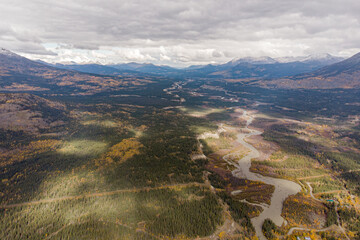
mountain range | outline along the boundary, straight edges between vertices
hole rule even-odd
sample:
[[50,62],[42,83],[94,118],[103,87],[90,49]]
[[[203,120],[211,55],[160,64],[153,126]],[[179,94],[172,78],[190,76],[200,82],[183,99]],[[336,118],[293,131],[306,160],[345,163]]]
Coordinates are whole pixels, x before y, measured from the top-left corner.
[[72,94],[77,95],[89,95],[110,90],[120,89],[125,87],[129,88],[136,85],[137,86],[150,82],[155,78],[144,77],[133,74],[130,76],[119,76],[107,73],[107,75],[103,75],[81,72],[67,69],[63,69],[43,63],[30,60],[4,49],[1,49],[0,54],[0,91],[7,92],[42,92],[47,91]]
[[273,79],[305,73],[315,70],[327,65],[341,61],[342,58],[332,56],[328,54],[324,54],[326,55],[301,57],[295,58],[286,58],[276,59],[268,57],[252,58],[250,57],[235,59],[224,64],[200,66],[191,66],[185,69],[185,75],[190,77],[199,76],[211,78],[240,79],[246,78],[255,79]]
[[7,92],[24,91],[28,92],[41,91],[48,91],[65,92],[79,95],[88,95],[101,92],[132,87],[148,83],[158,79],[170,78],[190,78],[202,80],[210,79],[225,80],[247,80],[261,87],[282,88],[308,88],[312,89],[337,88],[360,88],[360,53],[346,60],[328,54],[317,56],[275,59],[268,57],[235,59],[224,64],[213,65],[193,66],[181,69],[174,68],[167,66],[159,66],[152,64],[130,63],[111,65],[89,64],[51,64],[27,59],[4,49],[0,49],[0,91]]
[[298,75],[287,78],[279,79],[267,82],[263,85],[267,86],[271,86],[279,88],[295,88],[318,89],[341,88],[360,88],[360,53],[358,53],[353,56],[347,59],[337,63],[332,64],[311,72]]
[[130,76],[146,74],[149,75],[156,75],[176,77],[186,77],[190,78],[194,77],[209,78],[221,78],[240,79],[244,78],[261,79],[271,79],[285,77],[313,71],[327,65],[344,60],[339,57],[335,57],[328,54],[291,58],[282,58],[276,59],[268,57],[264,57],[254,58],[250,57],[235,59],[223,64],[196,65],[181,69],[174,68],[169,66],[160,66],[149,63],[134,63],[136,62],[109,65],[91,64],[57,64],[51,65],[59,68],[95,74]]

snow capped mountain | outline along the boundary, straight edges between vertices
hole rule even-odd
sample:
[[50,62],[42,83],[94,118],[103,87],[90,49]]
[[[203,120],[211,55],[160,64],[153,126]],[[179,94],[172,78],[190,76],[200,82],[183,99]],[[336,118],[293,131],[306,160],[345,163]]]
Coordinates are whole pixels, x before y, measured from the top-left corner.
[[326,60],[335,58],[335,57],[327,53],[320,53],[318,54],[314,54],[306,56],[303,59],[303,61],[307,61],[322,60]]
[[[360,88],[360,53],[358,53],[353,56],[345,60],[332,64],[322,67],[314,71],[298,75],[285,79],[278,79],[270,83],[271,82],[265,83],[281,88],[293,88],[316,89],[327,89],[344,88],[349,89],[356,88]],[[333,61],[333,57],[326,55],[321,57],[320,61]],[[307,58],[305,61],[310,62],[314,62],[319,61],[318,58]],[[315,65],[314,63],[309,65]]]
[[10,57],[20,57],[20,56],[4,48],[0,48],[0,54],[3,55]]
[[229,62],[229,64],[233,65],[237,65],[243,63],[248,63],[256,65],[265,64],[273,64],[278,62],[274,59],[270,57],[266,56],[261,56],[263,57],[247,57],[243,58],[235,59]]
[[276,58],[277,61],[281,63],[297,62],[310,63],[315,63],[332,64],[344,60],[343,58],[335,56],[333,56],[327,53],[321,53],[319,54],[314,54],[306,56],[290,57],[284,57]]
[[284,63],[297,62],[301,62],[304,58],[304,56],[300,56],[296,57],[280,57],[275,59],[280,63]]

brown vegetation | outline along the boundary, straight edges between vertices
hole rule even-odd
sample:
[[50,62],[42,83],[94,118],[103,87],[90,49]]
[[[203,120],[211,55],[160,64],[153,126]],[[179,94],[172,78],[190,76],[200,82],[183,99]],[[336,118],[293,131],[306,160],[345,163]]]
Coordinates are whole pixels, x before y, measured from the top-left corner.
[[283,210],[283,215],[290,225],[291,226],[300,226],[306,228],[311,228],[318,229],[323,227],[325,223],[326,219],[326,214],[328,210],[326,206],[322,203],[313,199],[309,196],[299,193],[298,195],[291,196],[284,201]]
[[41,130],[47,130],[53,127],[63,126],[65,122],[60,119],[65,117],[66,109],[65,105],[57,102],[47,100],[38,96],[27,94],[17,94],[0,94],[0,128],[5,130],[20,131],[36,134]]
[[61,141],[48,139],[50,140],[40,140],[31,142],[29,145],[17,148],[13,150],[4,151],[0,152],[0,167],[6,167],[4,166],[10,165],[16,162],[20,162],[26,159],[42,153],[47,151],[51,151],[56,149],[59,145]]
[[122,163],[131,158],[135,155],[140,153],[140,149],[144,146],[138,141],[134,138],[128,138],[130,139],[125,139],[123,140],[119,143],[111,147],[107,153],[101,158],[97,160],[96,161],[96,165],[99,166],[110,165],[114,163],[118,163],[118,164]]

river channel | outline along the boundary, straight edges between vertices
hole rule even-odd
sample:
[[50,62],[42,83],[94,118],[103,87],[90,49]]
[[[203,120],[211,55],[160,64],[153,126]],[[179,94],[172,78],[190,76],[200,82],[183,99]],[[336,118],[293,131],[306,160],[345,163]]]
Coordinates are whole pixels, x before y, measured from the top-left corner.
[[[260,215],[251,220],[259,240],[266,240],[266,239],[262,232],[262,227],[264,220],[268,218],[272,220],[276,225],[281,226],[285,221],[281,214],[284,200],[289,196],[297,193],[301,191],[301,186],[294,182],[283,179],[264,176],[256,173],[250,172],[251,163],[251,159],[257,158],[261,155],[258,150],[244,140],[249,137],[262,134],[262,132],[254,129],[249,128],[249,126],[252,122],[254,118],[244,110],[242,117],[243,118],[247,119],[246,125],[243,129],[245,133],[238,133],[236,141],[243,145],[245,147],[249,149],[249,153],[236,162],[229,160],[236,156],[237,152],[225,155],[223,159],[237,168],[231,173],[236,177],[243,178],[254,181],[260,181],[266,184],[273,185],[275,189],[272,195],[270,205],[264,204],[259,205],[263,208],[263,210]],[[236,190],[232,194],[236,195]]]

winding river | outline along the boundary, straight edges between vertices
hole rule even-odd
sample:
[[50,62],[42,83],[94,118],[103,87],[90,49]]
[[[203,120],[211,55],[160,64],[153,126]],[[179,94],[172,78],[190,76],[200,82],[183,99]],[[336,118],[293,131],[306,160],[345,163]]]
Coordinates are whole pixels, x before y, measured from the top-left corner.
[[[247,133],[241,133],[237,135],[237,141],[251,151],[236,163],[235,163],[228,158],[238,155],[236,152],[224,156],[224,160],[236,167],[236,169],[232,172],[234,176],[254,181],[259,181],[275,186],[274,194],[273,192],[270,205],[265,204],[257,205],[262,207],[264,209],[259,216],[251,219],[257,235],[260,240],[266,240],[266,239],[262,232],[262,225],[265,219],[270,218],[276,225],[281,226],[285,221],[281,215],[284,200],[289,196],[297,193],[301,191],[301,186],[294,182],[288,180],[264,176],[256,173],[250,172],[251,163],[251,159],[260,157],[259,151],[250,144],[245,141],[245,138],[262,134],[262,132],[248,127],[253,122],[253,117],[244,110],[242,116],[247,120],[245,128],[243,128]],[[232,194],[236,195],[236,190]]]

